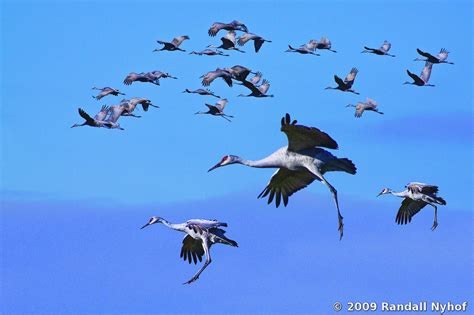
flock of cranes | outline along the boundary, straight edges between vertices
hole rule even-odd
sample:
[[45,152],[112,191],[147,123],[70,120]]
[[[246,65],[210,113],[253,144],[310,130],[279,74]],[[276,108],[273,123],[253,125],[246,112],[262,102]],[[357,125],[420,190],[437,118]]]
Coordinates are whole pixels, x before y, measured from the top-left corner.
[[[208,172],[227,165],[238,164],[256,168],[273,168],[277,170],[257,198],[267,198],[268,205],[274,201],[276,208],[282,204],[287,207],[290,197],[316,180],[325,185],[331,194],[337,211],[339,239],[344,236],[344,223],[339,205],[337,189],[325,178],[327,172],[344,172],[355,176],[357,169],[355,165],[349,158],[339,158],[328,151],[338,149],[338,144],[330,135],[314,127],[309,127],[299,124],[287,114],[281,119],[280,130],[287,136],[288,144],[262,159],[256,160],[249,160],[233,155],[225,155]],[[186,261],[197,264],[205,255],[205,262],[201,269],[186,283],[191,283],[197,280],[206,267],[211,263],[210,249],[212,245],[218,243],[237,247],[237,243],[225,236],[226,223],[215,220],[192,219],[180,224],[173,224],[160,217],[154,216],[142,228],[158,223],[162,224],[174,230],[185,233],[180,256]],[[405,191],[395,192],[388,188],[383,189],[379,195],[388,194],[404,198],[396,218],[398,224],[408,224],[414,215],[427,205],[433,206],[435,212],[432,231],[438,226],[437,215],[437,205],[446,205],[444,199],[438,196],[438,186],[412,182],[407,185]],[[241,94],[237,96],[263,98],[274,96],[269,94],[270,82],[259,72],[240,65],[227,68],[217,68],[206,73],[200,77],[202,86],[207,87],[220,78],[230,87],[240,85],[249,90],[249,94]],[[208,30],[209,36],[214,37],[221,31],[226,31],[220,46],[208,45],[203,51],[193,51],[189,54],[205,56],[230,56],[221,50],[243,52],[237,45],[242,46],[253,40],[255,53],[259,52],[264,44],[272,41],[249,32],[246,25],[238,21],[227,23],[215,22]],[[160,108],[148,99],[135,97],[130,99],[124,99],[117,105],[103,106],[93,118],[80,107],[79,114],[85,121],[71,127],[88,126],[123,130],[118,121],[121,116],[142,117],[134,114],[136,107],[140,104],[145,112],[151,107]],[[431,73],[433,64],[452,63],[447,61],[448,51],[443,48],[437,56],[417,49],[418,53],[426,59],[415,58],[426,62],[420,77],[407,70],[408,74],[414,81],[404,83],[420,86],[434,86],[428,83]],[[186,88],[183,93],[214,97],[220,99],[213,105],[206,103],[208,110],[194,113],[219,116],[230,122],[233,116],[223,113],[229,100],[217,95],[207,88],[191,90]],[[131,71],[122,82],[129,87],[135,82],[149,83],[160,86],[160,79],[178,79],[169,73],[158,71],[136,73]],[[289,45],[287,52],[319,56],[316,50],[326,50],[336,53],[329,38],[323,37],[319,40],[312,39],[307,43],[296,48]],[[325,88],[360,95],[352,88],[359,71],[354,66],[344,79],[334,74],[337,86]],[[153,52],[171,51],[185,52],[181,45],[190,38],[184,35],[174,38],[169,42],[157,40],[162,47],[156,48]],[[346,106],[355,108],[355,117],[359,119],[366,110],[381,114],[374,99],[368,98],[363,102]],[[385,40],[380,48],[364,47],[363,53],[369,53],[381,56],[396,57],[389,53],[392,44]],[[117,89],[109,87],[99,88],[92,88],[101,92],[93,98],[99,101],[109,95],[115,96],[126,95]],[[243,32],[238,38],[236,32]]]

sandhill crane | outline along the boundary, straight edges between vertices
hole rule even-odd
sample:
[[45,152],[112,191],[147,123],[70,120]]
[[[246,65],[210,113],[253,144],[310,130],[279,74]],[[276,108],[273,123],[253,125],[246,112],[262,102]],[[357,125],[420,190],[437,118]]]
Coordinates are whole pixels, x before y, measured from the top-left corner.
[[215,116],[219,116],[225,119],[230,122],[232,121],[226,117],[233,118],[235,117],[228,115],[224,114],[224,109],[228,102],[228,100],[226,99],[221,99],[214,105],[208,104],[204,104],[210,109],[206,112],[197,112],[194,114],[209,114]]
[[357,105],[351,104],[349,104],[345,107],[354,107],[356,108],[354,116],[357,118],[360,118],[365,110],[370,111],[377,112],[375,113],[383,114],[383,112],[381,112],[377,109],[378,103],[372,99],[368,98],[367,97],[366,102],[358,102]]
[[197,51],[193,51],[189,54],[201,55],[214,56],[218,55],[219,56],[229,56],[231,55],[225,54],[219,50],[206,49],[198,52]]
[[352,86],[356,77],[358,73],[358,69],[356,68],[352,68],[350,72],[343,81],[341,78],[334,74],[334,78],[335,82],[339,85],[336,87],[327,87],[324,89],[332,89],[339,90],[345,92],[350,92],[359,95],[359,93],[352,90]]
[[418,76],[408,70],[407,69],[407,73],[414,81],[412,82],[406,81],[402,84],[409,84],[419,86],[427,86],[432,87],[436,86],[432,84],[428,84],[428,82],[430,78],[431,73],[433,64],[429,62],[426,62],[424,67],[420,75],[421,76]]
[[221,228],[224,227],[228,227],[227,223],[221,222],[215,220],[193,219],[189,220],[184,223],[176,224],[171,223],[160,217],[153,216],[148,223],[141,227],[142,229],[156,223],[160,223],[174,230],[182,232],[186,234],[182,242],[182,246],[180,256],[184,261],[193,262],[197,265],[197,260],[202,261],[202,257],[204,254],[206,259],[204,264],[196,274],[189,280],[183,284],[190,284],[197,280],[201,274],[211,262],[210,248],[214,244],[220,244],[229,245],[234,247],[238,247],[237,242],[226,237],[225,235],[226,231]]
[[318,41],[317,42],[316,49],[324,50],[328,50],[335,53],[338,51],[331,49],[332,45],[330,40],[329,39],[325,37],[320,37],[322,38]]
[[240,36],[238,40],[238,44],[241,46],[244,46],[248,41],[252,40],[254,41],[254,45],[255,51],[257,54],[264,42],[272,42],[271,40],[267,40],[262,37],[255,34],[250,33],[246,33],[241,36]]
[[401,206],[396,216],[396,222],[399,224],[406,224],[411,222],[412,217],[428,204],[434,208],[434,222],[431,229],[435,230],[438,225],[437,218],[437,208],[436,204],[441,205],[446,205],[446,201],[442,197],[437,196],[438,190],[437,186],[416,182],[412,182],[405,186],[407,189],[401,192],[393,192],[390,188],[385,188],[377,195],[391,194],[398,197],[404,198]]
[[215,95],[214,92],[213,92],[208,89],[200,89],[192,90],[186,89],[182,92],[185,93],[189,93],[198,94],[204,96],[213,96],[217,98],[220,98],[220,96]]
[[294,52],[302,54],[309,54],[313,55],[320,56],[319,54],[315,53],[315,50],[317,46],[317,41],[315,40],[311,40],[306,44],[299,46],[301,47],[295,48],[294,48],[290,45],[288,45],[289,49],[284,52]]
[[128,75],[127,76],[124,80],[124,84],[126,85],[130,85],[134,82],[136,81],[141,82],[148,82],[156,85],[160,85],[159,79],[163,78],[167,78],[178,79],[168,73],[167,73],[155,70],[156,71],[136,73],[133,72]]
[[153,52],[158,51],[165,51],[163,50],[172,51],[184,51],[182,52],[186,51],[178,47],[183,43],[183,41],[191,39],[188,37],[190,36],[185,35],[174,38],[171,42],[168,42],[157,40],[157,43],[164,45],[161,49],[157,49],[153,50]]
[[232,22],[228,23],[215,22],[215,23],[211,25],[210,29],[208,31],[209,36],[216,36],[217,34],[220,30],[235,31],[239,31],[248,32],[248,28],[241,22],[234,20]]
[[109,111],[109,107],[104,105],[105,106],[102,106],[100,111],[93,117],[95,118],[90,117],[82,108],[79,108],[78,111],[80,116],[85,119],[85,122],[81,124],[74,124],[71,128],[83,126],[100,127],[98,128],[102,127],[110,129],[118,129],[123,130],[125,129],[121,128],[119,124],[106,119],[106,117]]
[[217,78],[221,78],[226,82],[229,87],[232,87],[233,83],[232,82],[232,76],[230,72],[224,69],[217,68],[215,71],[211,71],[201,76],[202,80],[202,85],[204,86],[208,86]]
[[435,64],[439,64],[443,63],[448,64],[455,64],[447,61],[448,56],[449,52],[446,49],[442,48],[438,54],[437,56],[434,56],[429,53],[421,51],[420,49],[417,49],[418,54],[419,54],[427,59],[424,59],[416,58],[415,61],[426,61]]
[[222,44],[220,46],[210,45],[206,46],[209,48],[220,48],[226,50],[233,50],[238,51],[242,53],[246,53],[245,52],[236,47],[236,35],[235,31],[230,31],[223,37],[221,37]]
[[391,43],[390,43],[386,40],[385,40],[382,45],[379,49],[373,48],[371,48],[364,46],[364,50],[360,53],[370,53],[378,55],[382,55],[394,57],[396,56],[388,53],[391,47]]
[[116,89],[110,87],[106,87],[102,88],[93,87],[92,89],[102,91],[96,96],[91,96],[94,98],[98,100],[99,100],[108,95],[112,95],[116,96],[121,95],[125,95],[125,94]]
[[251,93],[247,95],[241,94],[237,96],[250,97],[272,97],[275,95],[270,95],[266,94],[269,89],[271,83],[267,80],[265,78],[262,82],[262,84],[258,86],[249,81],[243,81],[243,85],[249,89],[250,89]]
[[124,116],[130,116],[139,118],[140,116],[134,115],[133,112],[136,109],[137,105],[141,105],[144,111],[148,111],[149,107],[152,106],[150,107],[160,108],[159,106],[152,104],[152,102],[148,99],[135,97],[128,100],[124,98],[121,102],[120,106],[124,106],[124,109],[121,115]]
[[304,188],[316,180],[320,181],[328,187],[332,195],[337,209],[339,226],[340,239],[342,239],[343,233],[343,218],[340,212],[336,189],[328,182],[324,176],[325,172],[336,171],[342,171],[351,174],[356,174],[356,168],[352,161],[346,158],[338,158],[322,148],[337,149],[338,145],[329,135],[316,128],[296,124],[297,120],[291,121],[289,113],[281,121],[281,131],[285,133],[288,139],[288,145],[279,149],[267,157],[257,161],[247,160],[234,155],[227,155],[223,157],[219,163],[209,169],[211,171],[219,167],[234,164],[242,164],[250,167],[263,168],[278,168],[271,178],[265,189],[261,193],[258,198],[265,197],[269,194],[268,201],[268,205],[272,202],[275,196],[275,203],[278,208],[282,199],[285,206],[287,205],[289,197],[294,193]]

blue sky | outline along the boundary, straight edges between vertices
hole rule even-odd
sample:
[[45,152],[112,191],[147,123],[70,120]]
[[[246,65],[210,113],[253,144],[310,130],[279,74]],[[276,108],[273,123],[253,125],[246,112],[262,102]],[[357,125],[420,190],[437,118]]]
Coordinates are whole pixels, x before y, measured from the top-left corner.
[[[3,2],[1,6],[2,73],[1,84],[1,213],[2,255],[0,311],[7,313],[287,313],[330,312],[333,301],[366,300],[406,302],[419,299],[463,301],[473,296],[472,217],[473,166],[472,39],[472,5],[469,1],[407,2],[283,2],[246,2],[248,9],[219,2],[84,2]],[[326,187],[316,183],[292,197],[288,208],[277,209],[256,198],[274,171],[233,166],[206,173],[226,153],[256,160],[287,144],[286,138],[279,130],[279,120],[287,111],[302,124],[315,126],[329,133],[340,144],[336,156],[350,158],[358,168],[357,176],[334,172],[327,177],[338,190],[346,228],[344,241],[338,242],[335,210]],[[213,247],[213,263],[193,287],[180,285],[197,269],[178,261],[181,235],[158,226],[143,231],[137,230],[153,214],[177,222],[196,217],[220,219],[229,223],[228,234],[240,243],[240,248]],[[215,81],[210,90],[229,99],[228,114],[236,116],[232,124],[215,117],[192,115],[215,99],[180,93],[186,88],[200,88],[200,75],[219,67],[240,64],[262,72],[271,83],[269,99],[237,98],[243,87],[228,88],[223,81]],[[186,33],[192,39],[183,44],[184,50],[200,50],[220,40],[206,35],[212,22],[233,19],[244,21],[251,31],[271,40],[256,55],[248,45],[245,54],[231,53],[231,57],[200,57],[178,52],[152,53],[158,39],[167,40]],[[69,127],[80,120],[78,106],[93,114],[104,104],[116,104],[121,98],[109,96],[98,102],[91,98],[93,86],[116,86],[129,96],[147,97],[162,108],[143,113],[142,119],[121,118],[125,131]],[[384,186],[398,190],[411,180],[437,184],[448,205],[440,208],[438,230],[431,234],[432,209],[424,209],[409,226],[399,227],[393,221],[400,199],[374,197]],[[424,64],[416,61],[416,48],[436,53],[442,47],[448,48],[453,65],[435,65],[430,81],[435,89],[401,85],[407,78],[406,69],[419,74]],[[322,52],[320,57],[283,53],[288,44],[299,45],[322,36],[329,37],[338,53]],[[127,73],[162,69],[180,78],[161,81],[161,86],[135,84],[126,88],[122,82]],[[333,75],[344,76],[353,67],[360,69],[354,86],[361,96],[323,89],[334,84]],[[358,120],[345,105],[367,98],[377,99],[385,116],[368,113]],[[364,45],[377,47],[387,38],[397,58],[360,54]]]

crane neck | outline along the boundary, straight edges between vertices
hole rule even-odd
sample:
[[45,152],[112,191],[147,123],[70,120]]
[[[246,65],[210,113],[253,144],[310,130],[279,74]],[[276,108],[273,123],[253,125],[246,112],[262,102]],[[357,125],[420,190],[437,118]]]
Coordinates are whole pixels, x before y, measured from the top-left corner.
[[403,198],[407,197],[406,196],[406,191],[399,192],[395,192],[391,191],[390,193],[395,196]]
[[280,167],[272,157],[271,156],[258,160],[253,160],[239,159],[237,163],[256,168],[271,168]]
[[168,221],[164,219],[161,219],[160,222],[161,223],[166,226],[174,230],[180,231],[184,231],[182,224],[175,224],[171,223]]

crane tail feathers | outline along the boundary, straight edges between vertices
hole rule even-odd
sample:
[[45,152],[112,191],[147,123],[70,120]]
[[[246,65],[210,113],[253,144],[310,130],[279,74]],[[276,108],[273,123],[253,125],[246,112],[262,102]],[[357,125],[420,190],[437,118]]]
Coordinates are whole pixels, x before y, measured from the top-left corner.
[[341,170],[353,175],[356,174],[357,170],[356,166],[354,164],[350,159],[344,158],[338,158],[337,161],[337,165]]

